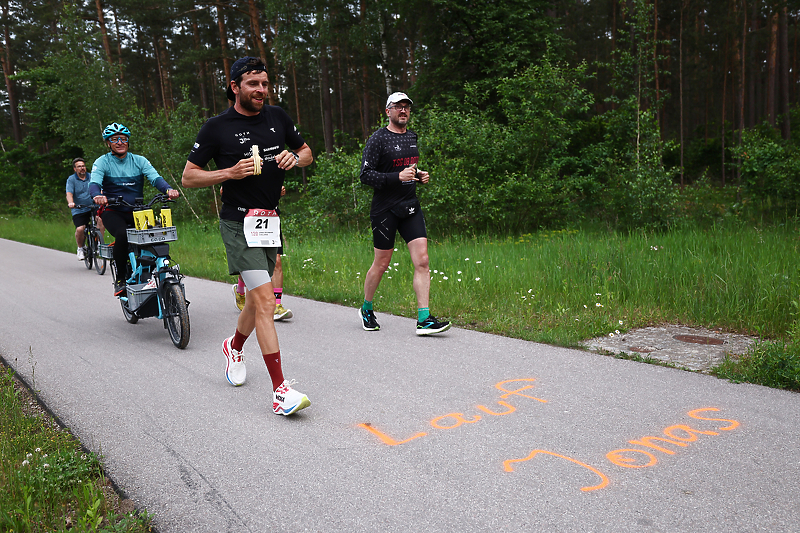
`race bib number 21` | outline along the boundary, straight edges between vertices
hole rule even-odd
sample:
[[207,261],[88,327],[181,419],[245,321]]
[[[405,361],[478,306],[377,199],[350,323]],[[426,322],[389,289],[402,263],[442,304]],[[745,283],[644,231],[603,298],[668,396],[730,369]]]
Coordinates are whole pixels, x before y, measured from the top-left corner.
[[250,209],[247,213],[244,219],[244,234],[248,247],[280,247],[280,219],[275,210],[257,209]]

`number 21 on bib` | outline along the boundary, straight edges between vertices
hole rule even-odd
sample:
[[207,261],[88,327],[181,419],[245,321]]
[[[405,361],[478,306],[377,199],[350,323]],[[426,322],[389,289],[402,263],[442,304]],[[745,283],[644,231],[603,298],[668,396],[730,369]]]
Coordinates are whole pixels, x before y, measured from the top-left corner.
[[275,210],[257,209],[250,209],[247,213],[244,219],[244,234],[248,247],[280,247],[280,219]]

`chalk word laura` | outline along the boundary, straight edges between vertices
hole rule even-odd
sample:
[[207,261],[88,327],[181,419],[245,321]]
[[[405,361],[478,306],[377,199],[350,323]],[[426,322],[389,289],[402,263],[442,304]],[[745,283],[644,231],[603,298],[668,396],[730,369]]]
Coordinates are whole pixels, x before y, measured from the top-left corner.
[[[730,431],[741,425],[738,421],[726,419],[704,417],[699,414],[708,411],[718,412],[718,408],[702,408],[689,411],[687,414],[694,419],[729,423],[725,427],[718,427],[716,431],[696,429],[684,424],[678,424],[667,427],[662,432],[667,438],[659,436],[646,436],[636,440],[628,440],[630,444],[654,450],[667,455],[675,455],[675,451],[655,442],[664,443],[680,447],[688,447],[690,443],[697,441],[698,435],[715,436],[720,435],[719,431]],[[645,468],[655,465],[658,461],[657,456],[648,451],[635,448],[625,448],[612,451],[606,454],[606,458],[613,464],[621,467],[634,469]],[[600,483],[596,485],[583,487],[579,490],[587,492],[601,489],[609,485],[609,478],[600,470],[573,458],[545,450],[537,449],[524,458],[507,460],[503,463],[505,471],[513,472],[512,464],[528,461],[541,454],[557,457],[571,462],[587,469],[600,477]]]
[[[517,408],[505,401],[512,396],[517,396],[534,400],[543,403],[548,403],[545,400],[521,393],[534,387],[530,383],[534,382],[535,378],[506,379],[496,384],[494,387],[505,393],[500,395],[500,399],[497,403],[505,409],[501,411],[495,411],[483,405],[476,405],[477,409],[483,413],[493,416],[504,416],[515,412]],[[479,414],[467,415],[455,412],[439,416],[430,421],[430,425],[437,430],[448,430],[457,428],[465,424],[475,424],[484,418]],[[368,431],[379,438],[384,443],[391,446],[397,446],[428,435],[428,432],[419,432],[402,440],[398,440],[379,430],[370,423],[362,423],[357,425]],[[516,382],[528,383],[522,387],[511,390],[507,389],[508,384]]]

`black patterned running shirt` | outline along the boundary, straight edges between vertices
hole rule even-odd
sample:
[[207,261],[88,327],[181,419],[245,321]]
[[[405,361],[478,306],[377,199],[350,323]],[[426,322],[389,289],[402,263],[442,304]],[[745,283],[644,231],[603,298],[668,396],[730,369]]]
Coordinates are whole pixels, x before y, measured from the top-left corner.
[[360,178],[362,183],[372,187],[374,191],[370,214],[374,216],[383,213],[401,201],[416,197],[416,181],[400,182],[399,173],[404,169],[418,162],[419,158],[416,133],[408,130],[401,134],[392,132],[386,128],[382,128],[374,133],[368,140],[363,152]]

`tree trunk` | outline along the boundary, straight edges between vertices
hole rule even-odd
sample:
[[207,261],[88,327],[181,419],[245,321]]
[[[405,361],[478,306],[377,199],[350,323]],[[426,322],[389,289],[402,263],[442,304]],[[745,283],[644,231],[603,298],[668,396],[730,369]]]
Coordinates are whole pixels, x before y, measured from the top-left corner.
[[[296,73],[296,67],[294,61],[290,65],[293,80],[294,92],[295,103],[296,109],[296,124],[298,127],[301,123],[300,105],[299,98]],[[304,188],[308,183],[306,173],[306,167],[301,168],[302,178],[302,184]]]
[[3,31],[2,56],[0,60],[2,67],[7,94],[14,138],[17,143],[22,143],[22,138],[21,123],[19,115],[15,81],[11,78],[14,74],[13,62],[10,49],[10,33],[8,25],[8,1],[2,2]]
[[320,81],[321,101],[323,120],[323,128],[325,148],[327,153],[333,153],[334,149],[334,132],[332,116],[330,88],[326,47],[321,47],[319,57]]
[[168,75],[165,71],[165,67],[162,62],[164,57],[164,53],[161,49],[161,39],[153,35],[153,45],[155,53],[154,53],[156,61],[163,109],[166,114],[169,115],[171,100],[167,86],[168,80]]
[[106,54],[109,65],[113,65],[113,61],[111,52],[111,48],[106,26],[103,12],[102,1],[100,0],[95,0],[99,24],[101,32],[103,44]]
[[336,81],[338,97],[337,99],[338,109],[339,128],[341,132],[345,132],[344,94],[342,81],[343,77],[341,59],[341,50],[339,38],[337,36],[337,42],[335,50],[336,54]]
[[726,128],[725,130],[726,112],[727,83],[728,73],[728,64],[727,60],[728,48],[728,39],[726,38],[725,46],[723,54],[723,85],[722,102],[721,125],[721,182],[723,187],[725,186],[726,178],[725,166],[726,162],[725,152],[726,148],[725,143]]
[[[663,137],[663,123],[662,125],[663,114],[658,105],[660,98],[659,76],[658,63],[658,47],[657,43],[658,39],[658,0],[653,0],[654,25],[653,34],[653,59],[654,73],[655,95],[655,101],[653,105],[656,112],[656,121],[660,128],[659,131]],[[682,15],[681,17],[681,26],[682,24]]]
[[679,140],[680,138],[680,183],[682,189],[684,186],[684,103],[683,98],[684,94],[683,73],[683,21],[684,1],[682,0],[680,7],[679,40],[679,99],[680,131]]
[[[746,125],[749,127],[754,127],[756,123],[756,82],[757,74],[760,70],[757,64],[757,52],[755,44],[750,46],[749,55],[749,61],[751,74],[747,79],[748,102],[747,109],[747,121]],[[758,30],[759,21],[758,18],[758,1],[754,1],[753,4],[750,22],[750,33],[755,37]]]
[[[371,113],[370,112],[369,82],[368,67],[365,59],[362,63],[362,100],[361,104],[362,138],[366,140],[370,134],[371,125],[370,120]],[[366,0],[360,0],[360,15],[362,24],[366,24]],[[368,54],[366,44],[362,48],[362,57],[366,58]]]
[[[209,115],[208,94],[206,83],[207,79],[207,69],[205,59],[201,59],[198,63],[199,70],[198,75],[200,98],[204,117],[208,118]],[[195,51],[199,54],[201,50],[199,31],[196,14],[192,16],[193,46]]]
[[[259,19],[259,12],[255,4],[254,0],[248,0],[249,15],[254,38],[261,57],[263,61],[267,62],[269,57],[262,38]],[[277,101],[272,80],[273,76],[268,73],[267,87],[268,97],[270,105],[277,105]]]
[[[230,86],[230,75],[231,63],[228,51],[227,35],[226,30],[224,10],[222,2],[221,2],[216,5],[217,13],[217,18],[221,52],[225,79],[226,81],[225,85],[226,89]],[[228,100],[228,106],[232,106],[234,103]]]
[[790,138],[790,122],[789,99],[789,59],[788,36],[788,23],[787,6],[784,4],[781,8],[780,14],[779,33],[779,65],[780,91],[779,91],[781,122],[781,130],[782,138],[788,141]]
[[121,38],[119,26],[119,19],[117,15],[116,7],[113,7],[114,18],[115,22],[115,26],[117,41],[117,49],[118,61],[119,75],[120,85],[124,85],[124,74],[122,54],[121,44],[122,40]]
[[[739,79],[738,96],[738,109],[739,119],[738,146],[741,148],[744,125],[745,84],[746,71],[746,47],[747,21],[746,0],[742,0],[742,39],[740,51],[740,60],[741,70]],[[737,156],[736,174],[737,184],[741,182],[741,155]]]
[[768,58],[768,79],[767,102],[767,113],[770,124],[774,127],[776,123],[776,100],[777,48],[777,42],[778,18],[777,13],[773,13],[770,17],[769,28],[770,26],[770,34]]
[[388,68],[388,52],[386,39],[385,24],[383,13],[379,13],[380,21],[380,33],[381,45],[380,50],[382,69],[385,84],[386,96],[390,95],[392,93],[391,84],[391,79]]

